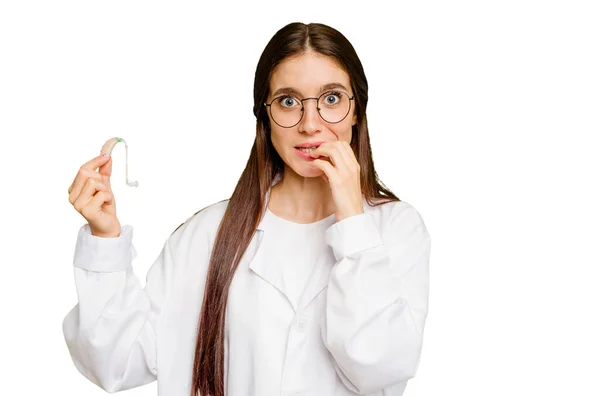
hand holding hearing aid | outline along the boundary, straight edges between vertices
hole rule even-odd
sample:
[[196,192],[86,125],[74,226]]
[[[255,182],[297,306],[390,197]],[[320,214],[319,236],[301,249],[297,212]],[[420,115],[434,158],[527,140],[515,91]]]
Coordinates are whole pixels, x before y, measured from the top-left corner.
[[[75,178],[68,190],[69,194],[69,201],[82,216],[87,220],[93,235],[101,237],[116,237],[120,235],[121,226],[116,214],[116,202],[111,188],[110,179],[112,171],[112,150],[117,142],[124,142],[126,146],[126,156],[127,154],[127,145],[122,138],[111,138],[102,146],[101,155],[92,159],[81,166],[77,173]],[[138,181],[129,181],[127,175],[127,186],[138,187]],[[99,168],[98,173],[94,170]]]

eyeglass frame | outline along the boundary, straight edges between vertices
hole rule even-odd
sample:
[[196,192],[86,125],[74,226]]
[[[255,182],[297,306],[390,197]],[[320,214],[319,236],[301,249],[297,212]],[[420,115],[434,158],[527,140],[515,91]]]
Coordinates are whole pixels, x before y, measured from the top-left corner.
[[[286,94],[280,95],[272,99],[270,103],[263,103],[265,107],[269,107],[269,114],[274,122],[279,126],[283,128],[292,128],[299,124],[302,120],[305,113],[304,110],[304,101],[307,100],[313,99],[317,100],[317,111],[320,117],[326,122],[330,124],[336,124],[343,121],[347,117],[350,112],[351,108],[351,102],[346,114],[340,121],[334,122],[327,121],[320,112],[318,105],[320,98],[327,94],[331,94],[331,91],[322,93],[319,97],[309,97],[302,99],[295,97],[297,96]],[[271,110],[271,106],[274,101],[283,97],[292,97],[300,100],[302,106],[301,111],[301,116],[297,123],[291,126],[283,126],[276,121],[272,115]],[[350,102],[356,98],[354,94],[351,98],[345,91],[340,93],[347,95]]]

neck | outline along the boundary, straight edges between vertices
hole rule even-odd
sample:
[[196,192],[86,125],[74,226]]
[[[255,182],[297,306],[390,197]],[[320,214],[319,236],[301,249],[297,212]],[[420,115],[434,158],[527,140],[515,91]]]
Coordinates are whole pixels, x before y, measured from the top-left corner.
[[318,221],[336,212],[331,193],[331,189],[328,184],[321,176],[313,177],[302,177],[286,166],[282,178],[276,185],[272,187],[268,207],[275,214],[283,218],[299,223],[310,223]]

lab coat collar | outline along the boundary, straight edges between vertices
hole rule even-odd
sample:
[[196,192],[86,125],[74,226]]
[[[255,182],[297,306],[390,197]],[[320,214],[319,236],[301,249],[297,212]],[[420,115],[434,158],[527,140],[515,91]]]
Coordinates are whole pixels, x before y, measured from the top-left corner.
[[[287,299],[294,312],[303,311],[310,302],[328,285],[329,275],[335,263],[333,255],[324,255],[319,262],[316,263],[310,275],[305,288],[298,304],[287,295],[281,282],[279,271],[281,266],[280,263],[274,261],[278,258],[269,256],[267,247],[277,243],[278,235],[270,229],[271,223],[268,216],[265,215],[270,195],[271,189],[267,193],[262,217],[249,247],[249,250],[255,252],[248,265],[249,269],[284,295]],[[277,174],[272,183],[271,188],[276,184],[281,180],[281,174]]]

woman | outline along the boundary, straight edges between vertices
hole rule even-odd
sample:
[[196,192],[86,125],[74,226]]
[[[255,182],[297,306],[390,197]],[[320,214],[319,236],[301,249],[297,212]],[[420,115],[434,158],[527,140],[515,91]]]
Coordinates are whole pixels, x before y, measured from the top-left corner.
[[148,274],[144,289],[130,269],[136,252],[132,244],[132,226],[120,227],[110,186],[111,159],[98,157],[83,165],[69,189],[71,203],[89,221],[79,231],[74,263],[79,302],[66,317],[62,328],[75,365],[87,378],[109,392],[140,386],[157,379],[159,395],[263,396],[280,395],[401,395],[418,366],[428,305],[428,266],[431,239],[420,215],[413,206],[400,200],[378,181],[371,156],[366,114],[368,82],[353,47],[341,33],[325,25],[292,23],[279,30],[267,45],[256,68],[253,110],[257,120],[256,138],[246,167],[230,199],[213,204],[191,216],[171,234]]

